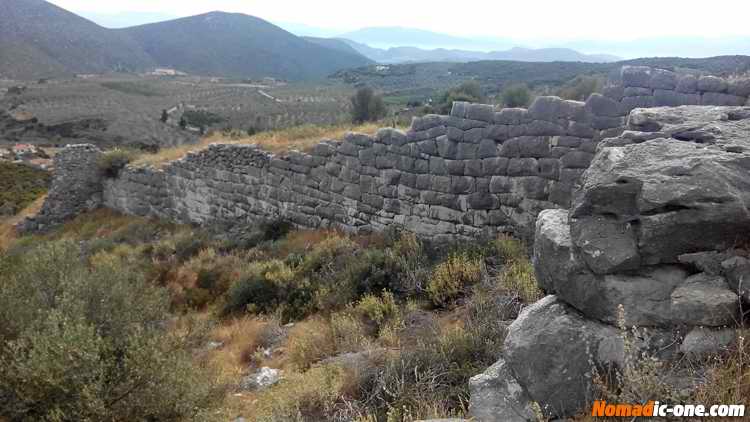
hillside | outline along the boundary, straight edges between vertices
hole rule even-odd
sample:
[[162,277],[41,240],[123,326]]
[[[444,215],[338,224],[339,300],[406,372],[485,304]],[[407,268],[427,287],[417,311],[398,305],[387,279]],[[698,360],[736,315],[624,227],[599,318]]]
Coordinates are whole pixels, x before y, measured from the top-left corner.
[[325,77],[339,69],[367,65],[370,61],[358,55],[334,50],[309,42],[261,19],[243,14],[232,14],[220,12],[206,14],[118,30],[122,34],[130,36],[161,66],[176,68],[193,74],[239,77],[244,78],[270,76],[293,80],[307,80]]
[[585,75],[606,77],[611,71],[618,69],[623,65],[642,65],[670,69],[676,68],[719,75],[723,75],[747,72],[750,68],[750,56],[720,56],[700,59],[686,58],[646,58],[610,63],[591,63],[562,61],[548,62],[533,62],[498,60],[475,61],[466,63],[444,62],[401,64],[393,64],[385,66],[370,66],[354,69],[346,69],[338,72],[332,77],[356,86],[367,85],[392,95],[402,96],[427,97],[432,96],[450,87],[469,80],[477,80],[487,94],[494,94],[502,90],[507,84],[524,83],[531,88],[558,87],[579,75]]
[[0,4],[0,78],[27,80],[54,77],[68,77],[76,74],[103,73],[115,71],[134,72],[146,71],[158,66],[176,68],[193,74],[242,78],[273,77],[292,80],[307,80],[323,78],[340,69],[369,65],[371,61],[341,43],[320,42],[314,43],[295,36],[261,19],[246,15],[216,12],[202,15],[123,29],[107,29],[77,15],[42,0],[3,0]]
[[127,34],[109,30],[43,0],[3,0],[0,4],[0,77],[22,79],[31,79],[78,73],[95,73],[114,70],[130,70],[141,69],[153,66],[154,62]]
[[367,55],[363,54],[359,51],[350,45],[351,44],[347,40],[335,38],[329,38],[306,36],[300,37],[307,41],[321,46],[326,48],[335,50],[349,54],[356,55],[368,59],[368,58]]

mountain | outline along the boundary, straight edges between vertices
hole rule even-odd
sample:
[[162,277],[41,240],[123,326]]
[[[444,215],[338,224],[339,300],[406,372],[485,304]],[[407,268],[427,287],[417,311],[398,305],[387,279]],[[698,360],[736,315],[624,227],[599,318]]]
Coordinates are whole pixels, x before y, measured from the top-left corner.
[[496,51],[488,53],[488,59],[497,60],[507,60],[533,62],[567,61],[590,62],[611,62],[621,60],[621,58],[612,55],[600,54],[584,54],[572,49],[564,48],[546,48],[534,49],[516,47],[505,51]]
[[335,38],[329,38],[306,36],[300,37],[307,41],[321,46],[327,48],[345,53],[351,54],[367,58],[367,57],[354,48],[348,43],[344,40]]
[[508,40],[481,40],[454,36],[420,29],[400,27],[368,27],[340,35],[339,37],[378,48],[387,48],[407,45],[427,49],[443,48],[452,49],[467,49],[479,51],[488,51],[493,49],[510,48],[514,44]]
[[0,0],[0,77],[16,79],[32,79],[79,73],[96,73],[114,70],[132,70],[143,69],[154,66],[155,62],[128,34],[109,30],[81,17],[42,0]]
[[346,39],[340,40],[346,43],[361,54],[377,62],[385,64],[440,62],[465,62],[489,60],[504,60],[528,62],[545,62],[560,61],[602,63],[617,61],[619,57],[608,55],[587,55],[571,49],[557,48],[532,49],[516,47],[508,50],[487,52],[442,48],[432,49],[424,49],[416,47],[393,47],[386,49],[375,48],[361,43]]
[[293,80],[306,80],[322,78],[340,69],[366,65],[372,63],[367,59],[354,53],[343,52],[304,40],[264,20],[244,14],[217,12],[118,30],[122,34],[133,38],[161,66],[173,68],[193,74],[239,77],[243,78],[270,76]]
[[0,0],[0,78],[31,79],[65,76],[82,73],[102,73],[114,71],[140,72],[159,67],[168,67],[199,75],[250,78],[269,76],[288,80],[307,80],[323,78],[341,69],[368,65],[373,62],[342,43],[324,41],[310,42],[256,17],[219,12],[120,29],[108,29],[75,14],[42,0]]

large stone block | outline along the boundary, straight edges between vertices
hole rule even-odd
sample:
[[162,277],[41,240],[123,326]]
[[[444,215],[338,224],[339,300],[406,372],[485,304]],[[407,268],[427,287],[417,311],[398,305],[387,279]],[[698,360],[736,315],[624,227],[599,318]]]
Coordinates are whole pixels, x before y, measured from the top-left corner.
[[638,269],[641,263],[635,226],[628,222],[623,222],[611,217],[603,215],[596,215],[576,218],[571,220],[571,233],[573,240],[579,251],[583,260],[591,271],[598,274],[606,274]]
[[728,93],[732,95],[744,97],[750,97],[750,78],[736,78],[738,79],[733,79],[728,82]]
[[[750,169],[750,163],[742,154],[730,153],[720,147],[699,146],[694,143],[674,140],[658,139],[638,144],[602,149],[584,176],[572,208],[574,218],[597,215],[609,215],[624,223],[632,222],[637,224],[639,251],[644,264],[677,262],[678,255],[694,252],[725,249],[731,246],[734,238],[750,236],[750,212],[745,192],[750,192],[750,180],[745,176]],[[737,139],[741,144],[747,140]]]
[[500,359],[483,373],[472,377],[469,382],[470,396],[469,413],[471,417],[478,421],[485,422],[526,422],[536,420],[531,401],[524,389],[516,381],[511,370],[503,359]]
[[681,93],[692,94],[697,93],[698,89],[698,78],[693,75],[688,74],[686,75],[679,75],[676,91]]
[[651,73],[651,77],[649,85],[652,89],[674,90],[677,85],[677,76],[675,72],[670,71],[662,69],[653,69]]
[[701,105],[729,106],[741,106],[745,104],[746,98],[729,94],[720,93],[714,92],[704,92],[701,96]]
[[651,85],[651,80],[652,68],[645,66],[622,66],[620,73],[620,78],[624,87],[640,87],[649,88]]
[[505,108],[494,114],[494,123],[501,125],[519,125],[524,123],[528,121],[529,119],[527,110],[522,108]]
[[706,92],[723,93],[727,91],[728,87],[728,83],[724,79],[714,76],[706,75],[699,78],[697,82],[697,89],[702,92]]
[[533,158],[511,158],[509,162],[508,167],[507,174],[510,176],[536,176],[540,174],[538,161]]
[[584,318],[554,296],[549,296],[524,309],[508,330],[504,345],[505,360],[519,384],[525,388],[531,399],[539,404],[546,416],[553,418],[571,416],[589,406],[593,391],[593,363],[605,366],[612,365],[622,353],[622,344],[616,329]]

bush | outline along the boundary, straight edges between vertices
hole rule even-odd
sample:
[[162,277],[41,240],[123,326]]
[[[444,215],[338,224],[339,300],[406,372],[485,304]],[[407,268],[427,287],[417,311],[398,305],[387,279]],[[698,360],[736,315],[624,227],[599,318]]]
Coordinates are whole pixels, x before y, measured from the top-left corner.
[[362,381],[362,402],[367,403],[368,412],[378,420],[392,420],[397,421],[439,417],[459,417],[465,414],[469,396],[468,385],[469,378],[481,372],[494,362],[477,361],[474,357],[475,353],[473,346],[479,342],[472,341],[469,333],[460,328],[453,328],[440,332],[435,332],[429,337],[420,339],[415,348],[401,350],[399,354],[388,358],[382,367],[370,372],[370,377]]
[[527,86],[522,84],[518,84],[507,87],[503,92],[502,97],[503,105],[507,107],[525,107],[529,105],[531,101],[531,95]]
[[187,110],[182,114],[182,119],[184,119],[186,125],[190,125],[196,127],[208,127],[225,121],[224,118],[216,114],[203,110]]
[[255,409],[257,422],[298,421],[316,421],[353,420],[349,418],[342,419],[338,417],[344,407],[339,405],[346,400],[347,387],[352,381],[352,375],[342,368],[331,365],[327,365],[313,368],[303,374],[293,373],[277,385],[261,393],[258,397]]
[[564,99],[580,101],[586,101],[591,94],[601,91],[604,85],[604,77],[598,76],[592,76],[580,75],[567,83],[558,91],[557,95]]
[[103,153],[97,163],[99,171],[104,177],[111,178],[116,178],[121,170],[129,163],[137,158],[137,154],[133,151],[120,149],[116,149]]
[[424,245],[415,234],[407,232],[402,232],[392,246],[386,252],[388,260],[399,270],[399,281],[397,286],[392,286],[390,290],[400,292],[406,295],[415,295],[424,291],[430,276],[430,272],[428,259],[426,255]]
[[437,265],[433,271],[432,276],[427,287],[428,295],[435,305],[441,306],[445,306],[462,295],[465,291],[466,287],[473,285],[481,281],[483,273],[483,267],[482,260],[478,258],[473,258],[465,253],[453,253],[449,255],[445,261]]
[[333,356],[336,352],[333,332],[330,324],[323,320],[319,319],[312,319],[294,326],[289,336],[290,340],[287,346],[287,351],[290,361],[294,367],[301,371],[307,370],[315,363],[327,357]]
[[352,119],[354,123],[361,123],[369,121],[376,121],[384,118],[387,113],[387,109],[381,96],[375,94],[372,88],[360,88],[351,99],[352,109]]
[[476,103],[482,102],[484,98],[483,96],[481,87],[477,81],[467,81],[445,92],[439,102],[438,109],[443,114],[449,114],[451,111],[453,103],[457,101]]
[[252,313],[275,314],[279,316],[283,322],[287,322],[299,319],[311,313],[314,309],[314,290],[307,279],[297,277],[296,273],[283,262],[278,260],[251,263],[248,268],[244,270],[239,280],[234,283],[228,291],[226,301],[222,310],[222,315],[226,316],[235,313],[247,311]]
[[503,260],[503,268],[499,275],[501,283],[507,292],[512,294],[519,298],[523,303],[532,303],[542,298],[543,294],[539,288],[536,280],[533,266],[526,253],[526,246],[521,242],[509,236],[500,236],[496,242],[498,253]]
[[130,266],[115,255],[99,254],[87,266],[76,243],[71,241],[53,241],[33,249],[22,260],[0,264],[0,339],[0,416],[13,420],[65,421],[84,420],[150,420],[181,421],[195,418],[200,411],[214,406],[217,391],[210,374],[193,363],[191,349],[200,337],[195,335],[183,336],[165,330],[163,322],[169,318],[166,291],[146,284],[137,266]]
[[388,324],[401,322],[401,312],[396,302],[392,293],[385,291],[380,297],[369,295],[364,296],[356,305],[354,308],[355,313],[365,320],[368,323],[375,327],[378,332]]

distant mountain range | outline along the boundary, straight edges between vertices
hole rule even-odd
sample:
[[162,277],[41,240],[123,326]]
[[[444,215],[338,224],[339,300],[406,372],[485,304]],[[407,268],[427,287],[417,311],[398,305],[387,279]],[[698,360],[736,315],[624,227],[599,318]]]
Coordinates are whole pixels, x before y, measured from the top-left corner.
[[421,49],[461,49],[479,51],[487,51],[511,48],[518,45],[511,40],[466,38],[419,29],[399,27],[369,27],[338,35],[338,37],[364,44],[377,48],[382,48],[386,49],[394,47],[406,46],[417,47]]
[[[621,60],[620,57],[608,54],[585,54],[570,48],[526,48],[514,46],[514,41],[509,39],[465,38],[418,29],[398,27],[370,27],[328,38],[306,37],[329,46],[339,45],[345,43],[364,56],[379,63],[388,64],[435,62],[466,62],[486,60],[503,60],[533,62],[571,61],[597,63],[603,63]],[[311,32],[320,33],[311,27],[300,27],[301,33]]]
[[273,77],[292,80],[308,80],[324,78],[337,70],[371,64],[371,60],[354,52],[344,52],[305,40],[261,19],[246,15],[218,12],[122,29],[107,29],[77,15],[42,0],[0,0],[0,78],[31,79],[87,73],[98,73],[116,71],[144,71],[159,67],[169,67],[194,74],[243,78]]
[[[544,53],[559,54],[541,47],[555,47],[572,50],[589,55],[593,53],[607,53],[605,54],[593,54],[595,61],[603,60],[607,61],[615,57],[631,58],[646,57],[686,57],[695,58],[725,55],[750,55],[750,36],[722,37],[699,36],[689,37],[661,37],[639,38],[621,41],[601,39],[597,40],[560,41],[556,40],[531,40],[485,37],[458,37],[419,29],[398,27],[373,27],[334,35],[329,31],[309,26],[285,26],[295,34],[344,38],[357,43],[383,50],[398,48],[389,55],[379,52],[371,52],[364,54],[372,58],[379,53],[382,60],[394,63],[413,61],[411,57],[443,58],[454,61],[464,61],[467,57],[472,60],[477,59],[472,55],[467,55],[466,51],[513,53],[514,47],[526,47],[530,50],[539,49]],[[498,54],[488,58],[497,59],[526,60],[526,54]],[[438,50],[431,54],[415,51],[405,55],[402,46],[416,47],[422,50]],[[575,56],[564,54],[562,60],[575,60]],[[539,60],[537,56],[529,60]],[[542,61],[546,60],[542,54]]]
[[431,62],[466,62],[488,60],[501,60],[533,62],[571,61],[580,62],[601,63],[612,62],[622,60],[616,56],[601,54],[594,55],[584,54],[569,48],[550,48],[534,49],[515,47],[507,50],[486,52],[467,50],[438,48],[434,49],[426,49],[415,47],[393,47],[386,49],[373,48],[367,45],[346,39],[338,39],[366,57],[377,62],[387,64]]

